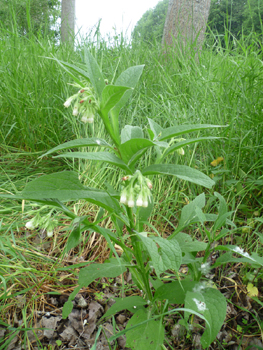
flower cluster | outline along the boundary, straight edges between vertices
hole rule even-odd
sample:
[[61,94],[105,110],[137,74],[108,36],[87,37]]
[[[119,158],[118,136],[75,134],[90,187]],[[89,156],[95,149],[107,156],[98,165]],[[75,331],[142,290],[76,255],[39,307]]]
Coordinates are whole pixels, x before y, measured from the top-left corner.
[[95,94],[93,89],[91,86],[87,86],[83,88],[82,88],[78,85],[74,85],[81,89],[75,94],[68,98],[64,104],[64,105],[67,109],[74,101],[73,113],[74,117],[80,115],[81,117],[81,121],[86,124],[87,123],[93,123],[95,114],[98,109],[98,103],[95,97]]
[[148,207],[148,203],[151,199],[151,193],[152,185],[151,181],[147,178],[143,176],[139,170],[137,170],[134,175],[128,175],[123,177],[122,180],[126,182],[126,187],[122,190],[120,199],[120,203],[122,203],[131,207],[137,206],[138,207]]
[[42,229],[43,229],[46,231],[47,237],[52,237],[53,235],[54,228],[58,225],[58,221],[51,217],[51,213],[46,214],[48,215],[41,216],[38,212],[32,219],[25,224],[25,227],[29,230],[33,230],[37,228]]

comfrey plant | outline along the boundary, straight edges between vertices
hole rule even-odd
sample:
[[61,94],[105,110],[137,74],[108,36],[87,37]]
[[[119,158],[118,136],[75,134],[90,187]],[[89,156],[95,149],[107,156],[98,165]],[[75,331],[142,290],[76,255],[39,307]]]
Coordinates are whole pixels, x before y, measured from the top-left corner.
[[[73,107],[73,114],[85,123],[95,122],[101,117],[108,135],[108,141],[95,137],[79,139],[67,142],[48,151],[45,155],[68,149],[72,152],[62,153],[56,157],[78,158],[105,162],[115,166],[120,176],[120,183],[118,188],[106,191],[83,186],[76,172],[66,171],[42,176],[27,184],[21,194],[9,197],[26,199],[47,205],[62,211],[73,220],[73,229],[67,241],[67,252],[79,243],[83,231],[96,232],[104,236],[112,252],[111,258],[103,264],[93,263],[81,269],[79,273],[78,285],[65,304],[63,310],[64,319],[70,314],[76,294],[96,279],[102,277],[114,278],[124,273],[128,268],[131,273],[133,282],[142,292],[142,296],[131,296],[123,298],[116,298],[115,304],[109,308],[104,317],[109,317],[127,308],[133,314],[124,331],[115,334],[108,340],[112,341],[126,332],[126,346],[137,350],[164,349],[165,332],[164,319],[166,315],[180,312],[185,327],[189,322],[189,317],[192,313],[204,320],[206,327],[201,338],[201,344],[205,349],[214,340],[224,321],[226,313],[226,299],[212,284],[201,282],[202,276],[207,275],[212,267],[209,259],[216,240],[226,234],[225,228],[218,234],[219,229],[226,224],[231,225],[225,203],[219,193],[214,196],[220,201],[218,215],[206,215],[201,211],[205,204],[205,197],[203,193],[183,208],[178,228],[171,236],[166,239],[160,236],[156,229],[154,233],[144,231],[154,205],[152,195],[153,190],[152,175],[168,175],[209,188],[214,184],[212,179],[195,169],[182,165],[166,164],[164,159],[173,152],[183,155],[185,146],[211,137],[185,139],[180,136],[199,130],[218,127],[214,125],[187,125],[164,128],[149,118],[148,138],[140,126],[126,125],[120,132],[119,127],[119,112],[129,98],[143,71],[143,66],[130,67],[117,78],[114,85],[107,84],[97,63],[91,54],[86,50],[85,55],[86,71],[68,63],[57,61],[74,79],[78,92],[67,100],[64,105],[68,108]],[[62,203],[83,199],[100,207],[107,217],[111,217],[112,229],[106,229],[99,224],[103,218],[92,222],[85,216],[79,217]],[[198,223],[207,237],[209,243],[199,242],[181,231],[192,223]],[[155,148],[157,156],[146,168],[140,160],[150,148]],[[220,247],[225,250],[230,249],[247,261],[259,263],[258,258],[248,256],[234,247]],[[182,264],[188,265],[189,273],[186,277],[178,272]],[[163,277],[167,269],[172,276],[168,283],[164,283]],[[204,224],[207,220],[214,222],[212,230],[208,231]],[[122,248],[123,253],[120,258],[115,249],[115,243]],[[89,147],[86,152],[71,151],[82,147]],[[170,304],[184,304],[184,308],[173,308]],[[204,251],[203,258],[197,258],[197,251]],[[94,147],[103,151],[91,152]]]

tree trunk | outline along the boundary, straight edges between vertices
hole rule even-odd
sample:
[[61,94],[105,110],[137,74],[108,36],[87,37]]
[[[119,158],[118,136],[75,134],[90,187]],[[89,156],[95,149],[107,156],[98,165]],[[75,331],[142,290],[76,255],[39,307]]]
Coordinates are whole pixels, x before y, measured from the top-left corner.
[[64,43],[66,42],[74,44],[75,26],[75,0],[62,0],[61,21],[61,42]]
[[195,49],[201,49],[203,43],[210,6],[211,0],[169,0],[168,12],[166,17],[163,36],[162,41],[163,45],[172,46],[173,44],[173,40],[175,40],[179,43],[184,46],[191,45],[196,41]]

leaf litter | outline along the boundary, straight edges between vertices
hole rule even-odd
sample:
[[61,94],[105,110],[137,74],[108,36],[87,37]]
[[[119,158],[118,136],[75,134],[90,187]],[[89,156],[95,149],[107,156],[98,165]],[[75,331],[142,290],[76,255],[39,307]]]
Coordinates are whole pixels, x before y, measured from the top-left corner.
[[[72,349],[90,349],[96,341],[96,350],[107,350],[115,347],[114,341],[110,344],[108,339],[119,331],[124,330],[132,315],[129,311],[122,311],[108,319],[103,319],[103,316],[114,302],[114,297],[122,297],[142,294],[133,286],[130,272],[110,280],[104,278],[92,283],[88,288],[84,288],[75,296],[73,310],[66,320],[62,319],[62,308],[74,288],[66,286],[76,284],[75,275],[62,270],[57,278],[62,282],[54,295],[55,286],[44,284],[40,293],[36,293],[37,288],[33,288],[38,300],[27,315],[30,322],[25,326],[22,312],[28,304],[28,292],[16,295],[16,307],[8,309],[8,316],[0,326],[0,349],[9,350],[41,350]],[[241,266],[237,263],[216,268],[206,277],[218,285],[221,291],[228,301],[226,320],[218,334],[216,340],[210,345],[208,349],[219,349],[244,350],[248,348],[253,350],[263,348],[262,335],[259,330],[262,325],[263,313],[262,292],[262,281],[258,285],[256,297],[249,295],[249,289],[243,283],[239,275]],[[200,340],[203,332],[203,321],[195,316],[191,318],[187,327],[181,322],[182,316],[180,314],[166,316],[165,323],[166,335],[170,348],[192,350],[201,348]],[[93,246],[76,260],[76,250],[68,255],[67,260],[62,263],[69,266],[80,261],[89,265],[89,257],[94,255],[94,246],[99,257],[98,261],[104,261],[108,256],[109,252],[100,237],[94,238]],[[126,339],[125,335],[117,338],[115,350],[125,349]],[[52,251],[52,244],[41,245],[41,252],[47,250]],[[182,266],[180,270],[182,274],[187,273],[187,267]],[[41,240],[37,239],[37,245],[41,244]],[[122,288],[123,283],[125,287],[125,294]],[[62,342],[59,347],[57,341]],[[100,249],[98,249],[98,240]]]

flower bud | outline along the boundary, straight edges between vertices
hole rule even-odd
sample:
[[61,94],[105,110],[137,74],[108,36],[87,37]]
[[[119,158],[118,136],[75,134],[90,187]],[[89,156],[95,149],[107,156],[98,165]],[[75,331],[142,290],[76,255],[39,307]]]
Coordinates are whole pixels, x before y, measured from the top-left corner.
[[185,153],[183,148],[180,148],[176,150],[179,155],[184,155]]
[[33,230],[35,227],[34,222],[35,221],[31,220],[29,221],[25,224],[25,227],[30,230]]
[[127,198],[125,193],[123,193],[121,194],[120,203],[127,204]]
[[47,233],[47,237],[52,237],[53,235],[53,230],[48,230]]
[[74,106],[73,110],[72,114],[73,112],[73,116],[77,116],[78,114],[78,107],[76,106]]
[[74,97],[72,96],[70,97],[65,101],[64,106],[67,108],[70,106],[72,101],[73,101]]
[[143,206],[143,199],[141,194],[139,194],[139,195],[136,202],[136,206],[141,207],[139,206]]
[[149,180],[147,180],[147,185],[149,189],[152,189],[153,186],[151,181]]
[[129,197],[128,203],[128,207],[134,207],[134,203],[135,205],[134,200],[132,196],[130,199]]
[[93,117],[89,117],[88,119],[88,117],[84,115],[83,117],[82,115],[81,121],[86,124],[87,123],[93,123],[94,119]]

